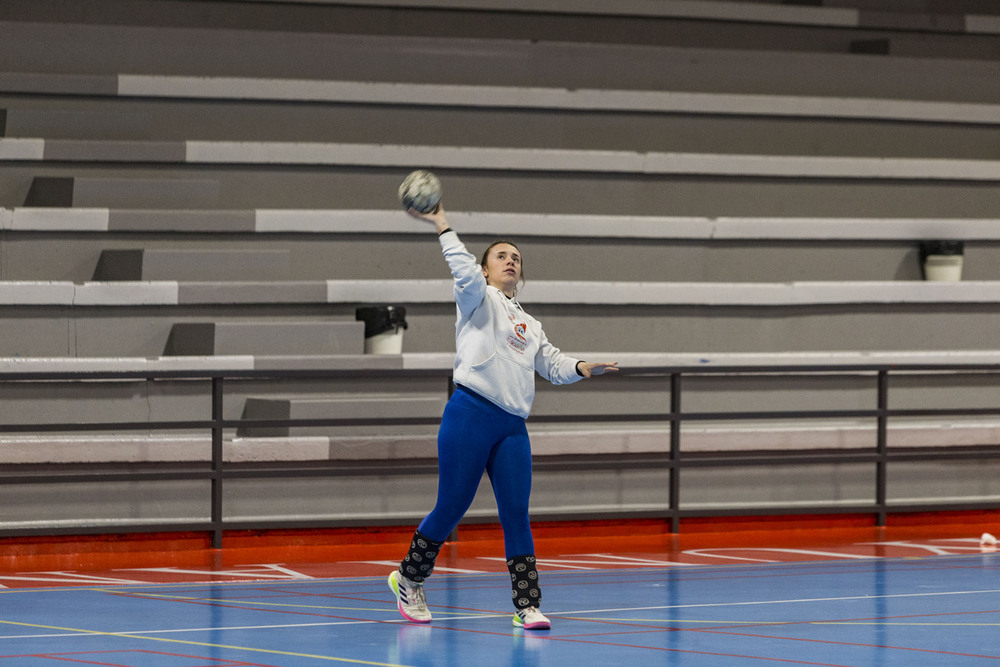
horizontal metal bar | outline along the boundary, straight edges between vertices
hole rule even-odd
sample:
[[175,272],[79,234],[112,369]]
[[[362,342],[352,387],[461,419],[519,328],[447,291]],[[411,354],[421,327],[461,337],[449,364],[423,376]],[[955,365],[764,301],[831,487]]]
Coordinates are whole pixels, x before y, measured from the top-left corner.
[[[0,424],[0,433],[90,432],[131,430],[130,431],[206,430],[221,423],[221,428],[232,429],[371,426],[390,425],[438,425],[441,416],[411,417],[386,416],[369,418],[298,418],[276,419],[225,419],[218,423],[210,420],[129,422],[79,422],[16,424]],[[939,409],[855,410],[812,410],[668,413],[638,413],[603,415],[584,414],[562,415],[537,415],[530,418],[531,423],[577,423],[590,421],[606,423],[642,423],[680,421],[747,421],[793,419],[831,419],[895,417],[960,416],[1000,416],[1000,408],[943,408]]]
[[396,425],[439,425],[442,416],[438,416],[416,417],[393,417],[389,416],[370,418],[299,418],[277,419],[223,419],[220,425],[224,428],[246,428],[244,429],[283,427],[334,427]]
[[161,421],[139,422],[99,422],[65,423],[9,424],[0,424],[0,433],[34,433],[57,432],[82,432],[135,430],[152,431],[181,430],[206,430],[211,427],[212,421]]
[[835,454],[783,454],[709,457],[710,456],[681,456],[677,462],[678,468],[697,468],[747,466],[780,465],[808,465],[842,463],[875,463],[878,459],[878,454],[873,451],[869,453],[854,453],[841,455]]
[[17,474],[0,476],[0,484],[60,484],[130,482],[212,480],[214,473],[208,468],[203,471],[153,471],[143,470],[127,471],[63,473],[59,472],[47,472],[39,474]]
[[953,501],[945,502],[929,501],[925,503],[914,502],[902,503],[894,503],[890,500],[887,504],[886,508],[888,512],[893,513],[949,512],[985,510],[1000,510],[1000,501],[964,501]]
[[887,451],[887,458],[891,461],[923,461],[932,460],[936,461],[953,460],[979,460],[988,461],[994,459],[1000,459],[1000,449],[992,445],[977,449],[955,448],[950,447],[924,448],[901,451],[895,451],[890,447]]
[[71,526],[64,525],[52,526],[11,527],[0,530],[0,537],[14,537],[43,535],[48,536],[122,534],[141,533],[204,532],[212,529],[212,524],[209,520],[179,521],[162,521],[143,523],[89,525],[85,523]]
[[[277,379],[318,378],[338,379],[364,377],[449,378],[452,373],[452,368],[414,369],[390,368],[371,368],[367,369],[288,369],[284,370],[218,369],[99,371],[80,370],[76,371],[0,372],[0,382],[127,380],[209,380],[214,378],[237,379]],[[639,366],[621,368],[616,377],[667,376],[677,374],[688,376],[738,375],[747,376],[770,375],[786,375],[790,376],[840,374],[871,374],[883,371],[898,373],[913,373],[917,372],[1000,373],[1000,363],[977,363],[865,363],[782,365],[713,366],[695,365]]]
[[410,464],[395,462],[389,465],[350,465],[340,466],[320,464],[316,466],[249,468],[245,469],[237,468],[224,468],[219,475],[224,479],[261,479],[315,477],[328,477],[374,475],[437,474],[438,467],[436,460]]
[[839,514],[875,514],[878,509],[878,503],[856,503],[837,505],[824,504],[784,506],[762,505],[758,506],[750,505],[738,508],[720,507],[715,508],[681,509],[676,511],[681,518],[727,517],[748,516],[816,515]]

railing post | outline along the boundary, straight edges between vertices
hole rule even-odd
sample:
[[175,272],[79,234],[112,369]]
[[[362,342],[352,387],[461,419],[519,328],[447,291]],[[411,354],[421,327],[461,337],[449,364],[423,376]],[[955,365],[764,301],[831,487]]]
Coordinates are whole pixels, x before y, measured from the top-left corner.
[[679,505],[680,501],[680,452],[681,420],[680,416],[681,404],[681,375],[678,371],[670,374],[670,435],[669,504],[671,527],[671,533],[679,533],[680,527]]
[[879,370],[877,378],[877,406],[878,414],[877,418],[876,465],[876,526],[885,526],[887,522],[887,474],[888,452],[887,432],[888,388],[888,370]]
[[223,524],[223,480],[222,476],[223,460],[223,376],[212,376],[212,399],[211,418],[213,422],[211,430],[212,443],[211,462],[211,506],[210,510],[212,530],[212,548],[218,549],[222,548]]

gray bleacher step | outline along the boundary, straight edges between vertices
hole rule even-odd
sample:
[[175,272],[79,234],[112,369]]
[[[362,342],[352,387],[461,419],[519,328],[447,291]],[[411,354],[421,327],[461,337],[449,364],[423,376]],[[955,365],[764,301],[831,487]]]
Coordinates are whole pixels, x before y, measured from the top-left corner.
[[35,177],[23,205],[31,207],[96,207],[119,208],[210,208],[219,204],[219,181],[208,179],[161,179],[94,177]]
[[[964,101],[996,101],[995,63],[952,59],[869,59],[841,53],[788,53],[777,50],[761,51],[583,43],[550,40],[428,39],[411,36],[326,34],[273,31],[218,31],[175,29],[155,31],[124,26],[81,26],[48,22],[36,24],[0,22],[0,37],[6,40],[7,71],[119,73],[122,62],[143,62],[135,75],[149,70],[151,52],[171,55],[170,68],[157,73],[183,72],[188,76],[229,76],[368,81],[435,82],[564,87],[794,94]],[[103,77],[98,81],[83,80],[80,86],[110,88],[110,94],[117,94],[117,79]],[[44,51],[44,63],[39,55],[40,45],[56,43],[61,48]],[[399,62],[413,64],[401,73]],[[21,82],[37,88],[37,82]]]
[[289,277],[290,263],[290,251],[280,249],[240,250],[166,249],[124,249],[102,251],[92,279],[99,281],[195,280],[201,281],[230,280],[236,281],[253,280],[283,280]]
[[[5,435],[0,438],[0,464],[31,464],[169,462],[211,460],[211,437],[204,434],[85,434],[65,435]],[[872,450],[876,437],[876,427],[872,419],[812,424],[743,422],[721,426],[685,426],[681,443],[685,453],[728,452],[830,451]],[[435,457],[435,435],[304,437],[282,435],[227,439],[224,443],[224,460],[231,462],[324,461],[376,460],[388,468],[403,460]],[[565,426],[541,428],[536,424],[531,434],[533,457],[616,455],[663,453],[669,449],[669,428],[581,423],[566,431]],[[968,447],[996,441],[1000,438],[1000,422],[984,420],[930,422],[898,420],[888,424],[888,446],[905,448]],[[271,414],[276,418],[285,416],[276,408]],[[262,409],[253,418],[266,418]]]
[[0,117],[5,114],[6,124],[0,123],[1,136],[12,137],[43,137],[49,139],[117,139],[148,140],[153,138],[153,115],[148,113],[104,109],[98,110],[76,109],[10,108],[0,112]]
[[[445,398],[440,395],[429,396],[417,394],[387,394],[308,397],[248,397],[244,405],[242,419],[376,419],[381,417],[406,418],[439,418],[444,410]],[[351,435],[412,433],[416,429],[426,431],[426,427],[388,425],[371,427],[285,427],[279,426],[247,427],[239,429],[237,433],[238,437],[295,437],[321,435],[342,436]]]
[[879,55],[916,58],[938,58],[992,60],[1000,59],[1000,46],[988,40],[975,41],[963,36],[956,41],[946,42],[917,38],[884,38],[853,40],[850,44],[850,52],[857,54]]
[[364,322],[346,321],[318,322],[204,322],[176,323],[172,326],[164,352],[165,356],[255,355],[364,355]]

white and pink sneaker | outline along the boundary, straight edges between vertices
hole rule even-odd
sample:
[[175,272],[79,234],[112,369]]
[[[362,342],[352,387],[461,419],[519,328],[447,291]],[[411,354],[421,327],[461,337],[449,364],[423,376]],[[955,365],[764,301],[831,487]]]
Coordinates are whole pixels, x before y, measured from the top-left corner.
[[432,622],[432,616],[426,604],[425,595],[422,583],[411,581],[396,570],[391,573],[388,578],[388,585],[395,595],[397,600],[397,606],[400,613],[406,620],[416,623],[428,623]]
[[551,628],[551,624],[548,618],[541,613],[538,608],[533,606],[517,610],[513,618],[513,626],[529,630],[546,630]]

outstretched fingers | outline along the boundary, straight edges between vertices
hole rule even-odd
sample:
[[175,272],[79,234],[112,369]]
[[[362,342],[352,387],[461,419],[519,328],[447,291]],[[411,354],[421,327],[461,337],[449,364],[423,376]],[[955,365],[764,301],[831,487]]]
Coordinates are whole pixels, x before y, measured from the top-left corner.
[[444,219],[445,215],[443,206],[440,202],[434,210],[426,212],[421,212],[413,208],[406,209],[408,214],[413,217],[433,224],[439,219]]
[[619,371],[618,364],[620,362],[614,361],[616,362],[586,362],[581,365],[581,370],[586,378],[594,376],[602,375],[606,373]]

